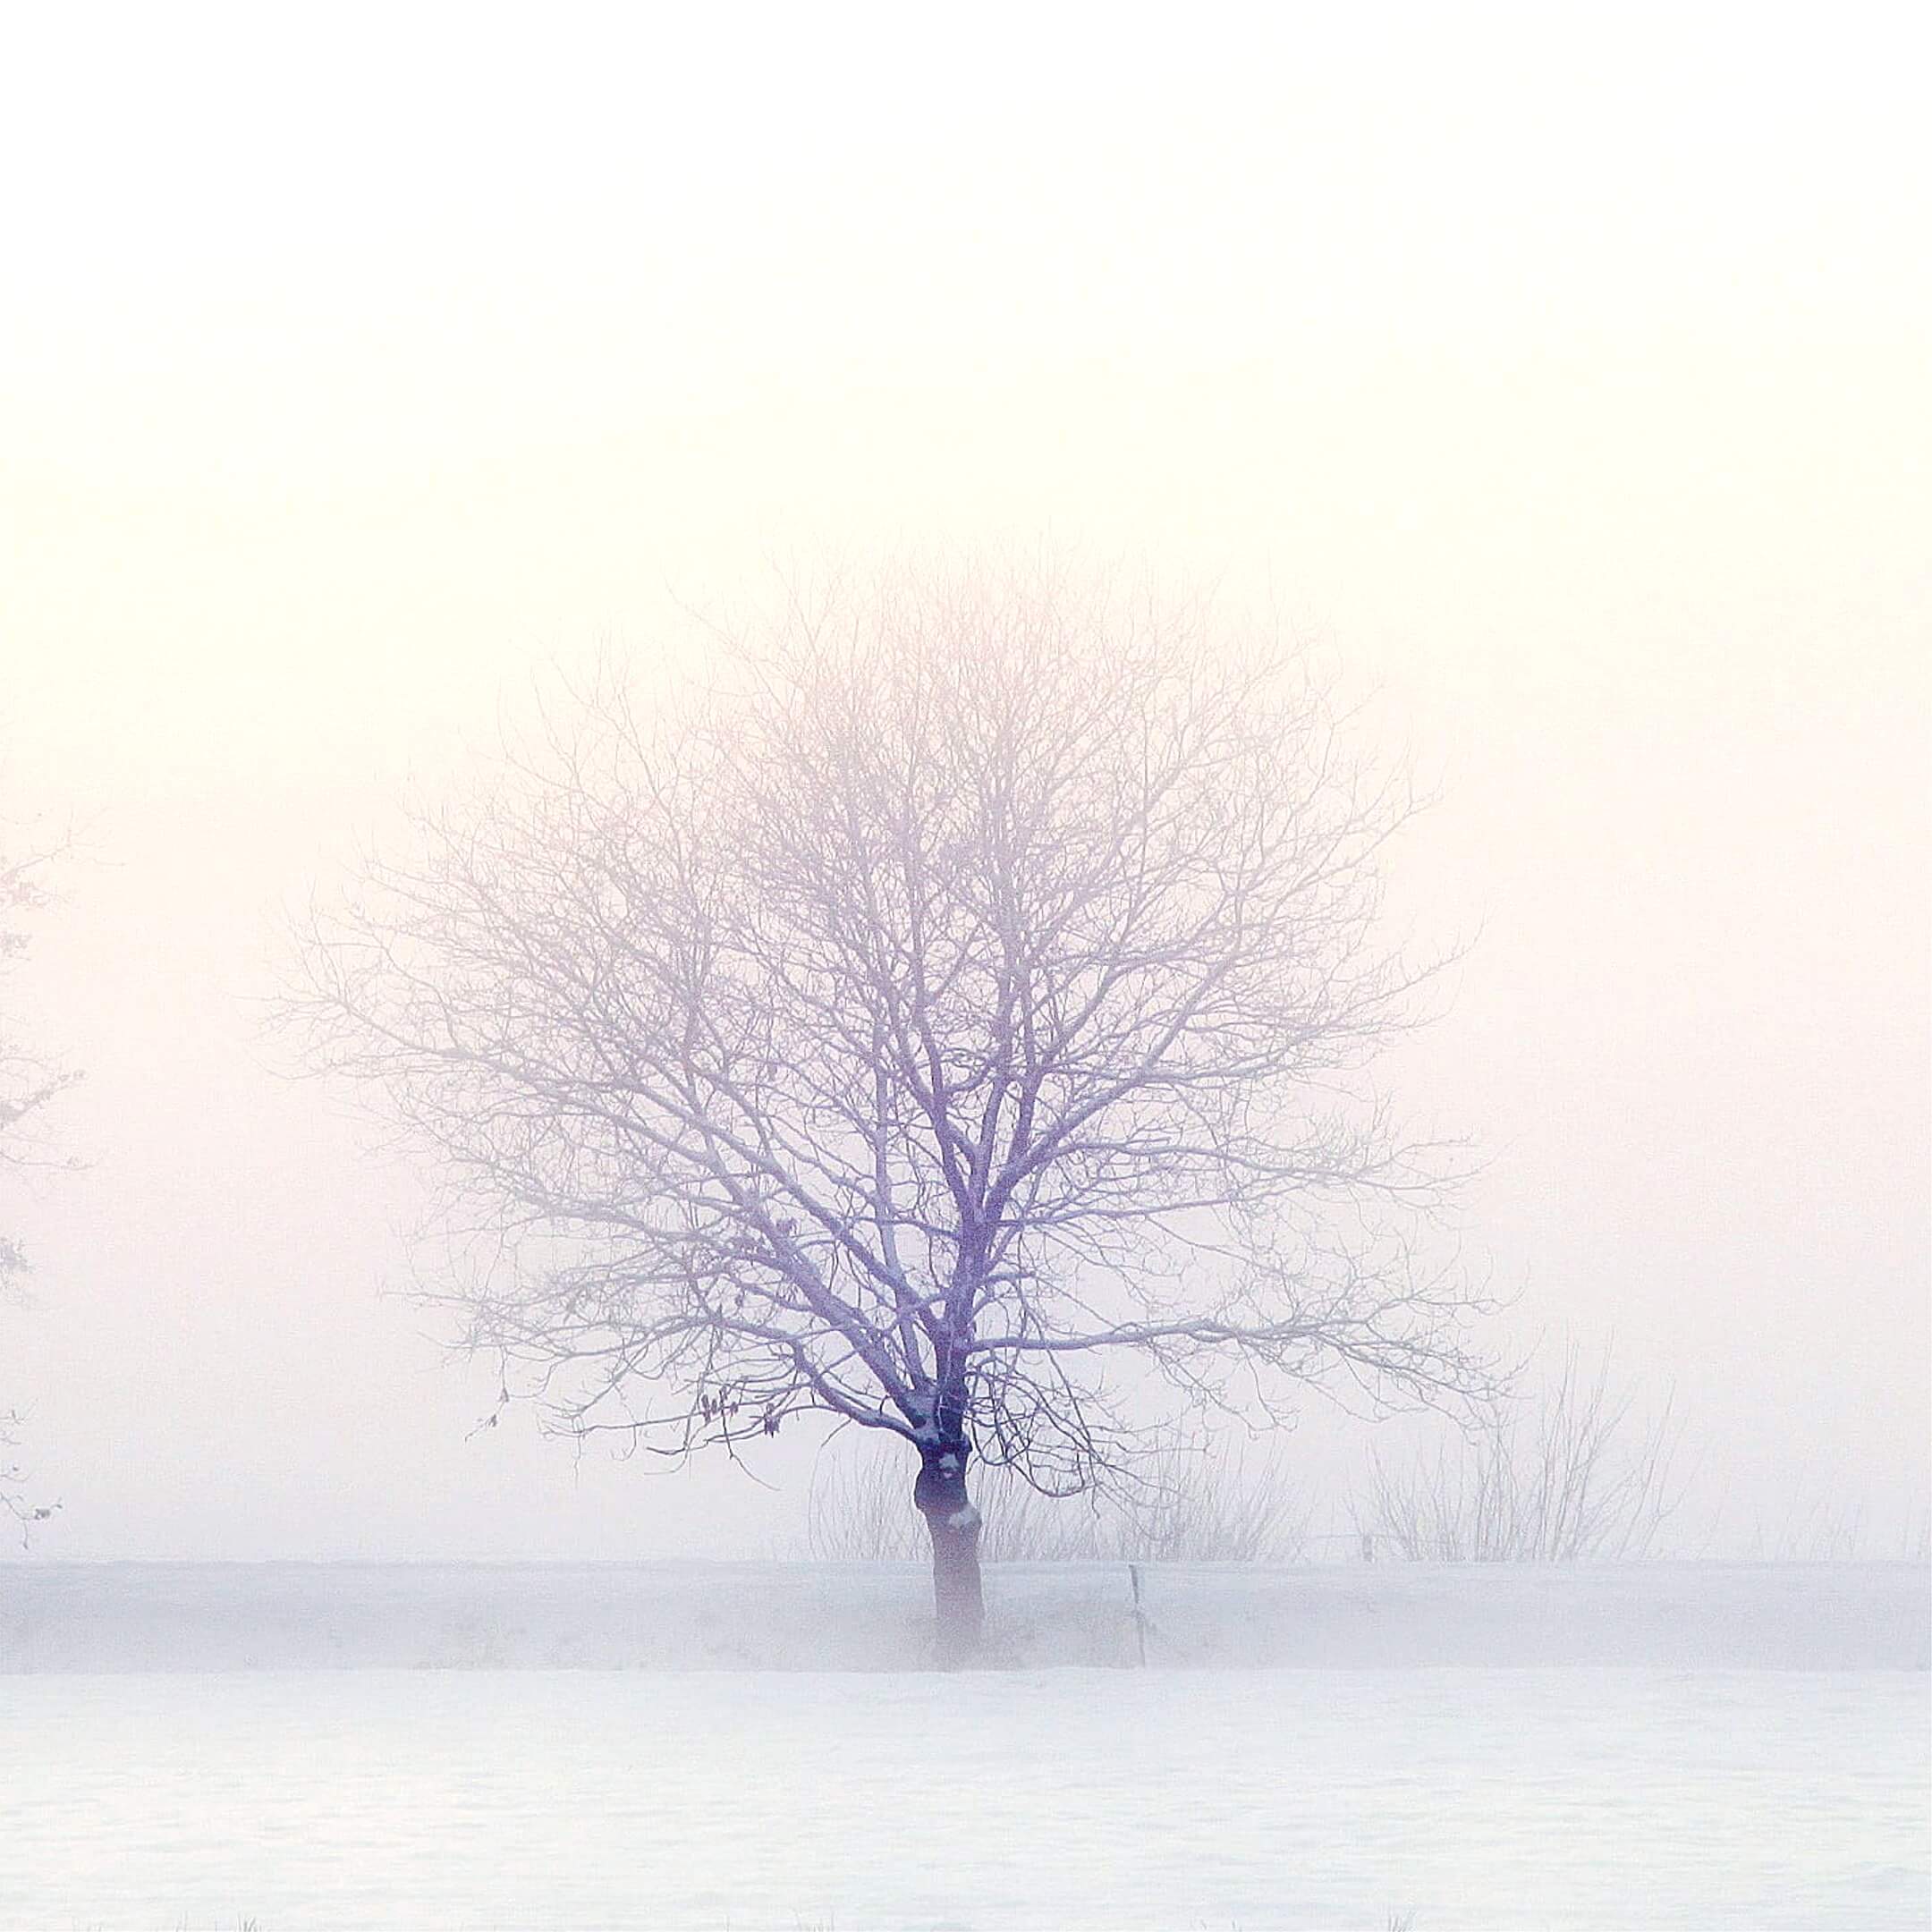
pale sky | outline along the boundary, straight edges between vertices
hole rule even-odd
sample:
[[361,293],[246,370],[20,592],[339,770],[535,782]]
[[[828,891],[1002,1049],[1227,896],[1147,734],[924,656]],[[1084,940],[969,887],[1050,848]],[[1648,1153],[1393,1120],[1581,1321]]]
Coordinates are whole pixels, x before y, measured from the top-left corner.
[[320,1088],[278,1080],[256,1013],[275,979],[276,910],[325,879],[407,775],[446,772],[538,665],[614,643],[651,654],[689,648],[677,604],[731,599],[780,564],[1041,538],[1280,611],[1377,695],[1367,727],[1442,778],[1442,801],[1396,863],[1396,899],[1426,933],[1481,929],[1445,1020],[1397,1068],[1416,1113],[1466,1131],[1490,1159],[1465,1222],[1525,1326],[1617,1334],[1625,1363],[1678,1393],[1717,1487],[1767,1521],[1816,1490],[1893,1517],[1924,1507],[1928,1426],[1928,663],[1932,660],[1932,170],[1920,96],[1929,48],[1888,11],[1211,9],[464,11],[45,8],[11,21],[0,85],[0,759],[12,809],[78,820],[87,844],[15,989],[37,1037],[89,1075],[57,1121],[87,1171],[26,1191],[0,1172],[0,1224],[32,1241],[35,1305],[0,1312],[0,1401],[24,1404],[44,1555],[631,1555],[764,1549],[797,1505],[721,1470],[662,1479],[538,1439],[527,1419],[470,1441],[488,1377],[443,1364],[428,1318],[378,1290],[403,1280],[409,1183]]

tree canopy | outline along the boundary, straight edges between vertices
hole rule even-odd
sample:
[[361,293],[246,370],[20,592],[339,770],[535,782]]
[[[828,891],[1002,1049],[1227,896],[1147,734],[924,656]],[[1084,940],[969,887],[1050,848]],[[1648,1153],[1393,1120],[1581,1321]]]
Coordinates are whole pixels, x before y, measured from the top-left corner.
[[1306,662],[1272,638],[1225,638],[1205,610],[1078,591],[1045,571],[902,574],[721,644],[712,680],[666,696],[607,664],[499,763],[474,797],[419,809],[411,848],[369,860],[352,892],[307,926],[301,1015],[318,1063],[372,1082],[413,1142],[435,1153],[474,1267],[460,1284],[470,1343],[530,1368],[556,1420],[673,1453],[766,1435],[803,1411],[902,1436],[922,1460],[921,1508],[972,1527],[962,1473],[972,1453],[1057,1494],[1103,1485],[1129,1470],[1153,1383],[1179,1402],[1279,1420],[1310,1381],[1342,1379],[1381,1401],[1453,1401],[1487,1391],[1490,1369],[1465,1339],[1470,1291],[1416,1239],[1439,1190],[1440,1152],[1403,1136],[1364,1076],[1427,977],[1376,939],[1381,859],[1411,808],[1406,788],[1357,761]]

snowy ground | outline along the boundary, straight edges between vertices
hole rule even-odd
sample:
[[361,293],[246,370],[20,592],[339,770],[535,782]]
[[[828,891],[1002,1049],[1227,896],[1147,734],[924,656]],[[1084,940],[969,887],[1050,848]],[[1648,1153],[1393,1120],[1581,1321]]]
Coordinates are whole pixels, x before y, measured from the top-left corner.
[[[914,1563],[309,1564],[29,1563],[0,1564],[0,1672],[364,1668],[913,1670],[928,1661],[931,1605],[928,1572]],[[1149,1565],[1141,1570],[1148,1663],[1181,1666],[1546,1666],[1623,1665],[1707,1668],[1926,1669],[1932,1661],[1932,1575],[1912,1563],[1661,1563],[1574,1565]],[[994,1640],[1002,1660],[1015,1666],[1118,1665],[1138,1661],[1141,1638],[1124,1564],[996,1565],[986,1576]]]
[[1896,1674],[1432,1671],[1011,1673],[945,1680],[922,1675],[326,1673],[13,1679],[0,1705],[0,1922],[10,1928],[233,1927],[245,1912],[271,1932],[370,1928],[698,1928],[844,1931],[1349,1928],[1384,1932],[1392,1915],[1412,1910],[1418,1932],[1648,1928],[1648,1932],[1921,1932],[1928,1914],[1924,1681]]
[[[1411,1662],[1308,1668],[1013,1669],[945,1676],[906,1671],[512,1669],[477,1655],[470,1668],[140,1669],[20,1669],[29,1644],[46,1664],[55,1645],[24,1565],[0,1572],[13,1673],[0,1675],[0,1928],[163,1932],[258,1921],[265,1932],[353,1932],[353,1928],[893,1932],[1217,1932],[1342,1928],[1377,1932],[1411,1912],[1415,1932],[1922,1932],[1932,1921],[1932,1736],[1924,1671],[1809,1662],[1800,1652],[1924,1639],[1923,1572],[1803,1573],[1767,1593],[1788,1628],[1754,1669],[1631,1659],[1645,1643],[1701,1644],[1737,1606],[1735,1572],[1599,1573],[1594,1644],[1621,1628],[1619,1659],[1521,1668]],[[1430,1616],[1448,1619],[1461,1644],[1500,1640],[1504,1603],[1581,1605],[1548,1574],[1277,1572],[1325,1651],[1350,1620],[1412,1649]],[[207,1610],[216,1581],[101,1572],[69,1649],[139,1639],[141,1609]],[[1233,1630],[1270,1599],[1264,1579],[1202,1571],[1149,1579],[1150,1609],[1195,1639]],[[439,1572],[335,1578],[340,1600],[387,1594],[399,1628],[447,1600]],[[1033,1604],[1032,1643],[1069,1640],[1046,1614],[1074,1580],[1003,1578],[1007,1615]],[[191,1663],[240,1640],[269,1597],[293,1616],[287,1580],[266,1598],[246,1598]],[[775,1583],[779,1600],[739,1606],[733,1643],[799,1609]],[[792,1576],[791,1588],[868,1601],[863,1572]],[[898,1578],[875,1574],[869,1593],[884,1630],[898,1613]],[[471,1636],[510,1646],[536,1642],[527,1617]],[[462,1600],[505,1606],[472,1574]],[[608,1574],[602,1616],[630,1597]],[[530,1612],[533,1588],[521,1577],[507,1596]]]

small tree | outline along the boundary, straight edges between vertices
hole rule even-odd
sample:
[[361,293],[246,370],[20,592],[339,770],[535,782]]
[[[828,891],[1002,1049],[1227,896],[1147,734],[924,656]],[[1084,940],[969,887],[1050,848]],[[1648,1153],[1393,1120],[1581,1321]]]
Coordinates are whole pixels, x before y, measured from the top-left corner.
[[[40,1131],[42,1111],[79,1076],[50,1067],[19,1038],[10,1004],[0,1012],[0,1174],[64,1163],[51,1151]],[[30,917],[47,903],[46,874],[57,849],[43,845],[0,850],[0,982],[27,951]],[[22,1493],[23,1474],[13,1460],[21,1418],[16,1410],[0,1410],[0,1506],[24,1529],[51,1514],[51,1506],[30,1504]],[[18,1292],[28,1264],[19,1238],[0,1226],[0,1298]]]
[[457,1224],[487,1233],[487,1257],[446,1290],[467,1305],[469,1343],[533,1367],[555,1422],[674,1453],[766,1436],[809,1411],[904,1440],[931,1548],[943,1654],[970,1652],[983,1620],[972,1455],[1059,1495],[1130,1481],[1148,1388],[1263,1420],[1283,1419],[1298,1385],[1336,1374],[1385,1400],[1452,1401],[1487,1391],[1490,1371],[1461,1339],[1469,1298],[1454,1275],[1419,1266],[1414,1235],[1437,1165],[1351,1076],[1408,1017],[1419,976],[1371,942],[1378,857],[1410,804],[1350,762],[1306,666],[1270,641],[1218,648],[1200,615],[1076,595],[1046,572],[890,578],[863,598],[801,606],[754,644],[727,643],[721,688],[650,706],[607,668],[465,804],[418,810],[411,854],[369,861],[345,902],[305,926],[303,1015],[318,1063],[376,1083],[411,1135],[439,1157]]

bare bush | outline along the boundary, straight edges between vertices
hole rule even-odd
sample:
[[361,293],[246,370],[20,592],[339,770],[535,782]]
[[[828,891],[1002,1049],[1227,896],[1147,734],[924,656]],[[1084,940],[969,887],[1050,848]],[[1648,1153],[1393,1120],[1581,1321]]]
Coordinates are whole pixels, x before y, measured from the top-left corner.
[[27,1471],[12,1459],[18,1445],[18,1430],[22,1420],[17,1411],[0,1412],[0,1512],[11,1517],[21,1529],[23,1546],[34,1524],[45,1521],[56,1513],[59,1504],[29,1502],[24,1490]]
[[[1272,1459],[1253,1463],[1237,1453],[1174,1451],[1153,1461],[1131,1498],[1055,1497],[1041,1494],[1009,1471],[991,1468],[981,1474],[985,1516],[980,1554],[987,1562],[1169,1561],[1241,1562],[1301,1560],[1307,1554],[1312,1507]],[[808,1555],[820,1561],[911,1561],[925,1554],[925,1537],[904,1508],[902,1482],[889,1462],[870,1454],[859,1461],[826,1459],[816,1472],[807,1496],[804,1542]]]
[[1374,1455],[1366,1501],[1356,1508],[1357,1530],[1407,1560],[1449,1562],[1558,1562],[1648,1556],[1682,1497],[1673,1475],[1681,1434],[1670,1396],[1651,1413],[1639,1413],[1635,1387],[1614,1381],[1609,1346],[1588,1365],[1573,1343],[1565,1349],[1558,1370],[1529,1395],[1496,1402],[1464,1436],[1397,1470]]
[[1781,1516],[1773,1523],[1759,1516],[1744,1549],[1751,1560],[1792,1563],[1822,1563],[1888,1559],[1924,1563],[1932,1554],[1932,1516],[1922,1506],[1914,1511],[1909,1504],[1874,1510],[1864,1496],[1850,1491],[1835,1473],[1802,1482],[1787,1496]]

